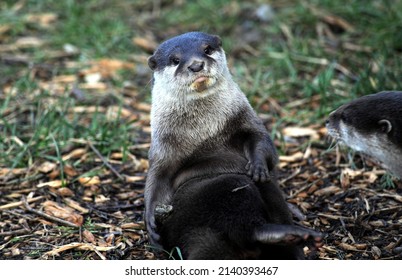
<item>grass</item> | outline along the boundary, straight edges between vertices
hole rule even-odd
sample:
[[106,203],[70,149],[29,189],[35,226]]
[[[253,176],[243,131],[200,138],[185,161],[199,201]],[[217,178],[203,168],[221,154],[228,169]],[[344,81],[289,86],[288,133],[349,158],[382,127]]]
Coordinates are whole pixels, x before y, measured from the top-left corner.
[[[97,96],[91,94],[86,104],[71,98],[69,89],[56,95],[50,90],[43,90],[40,85],[42,81],[34,75],[32,65],[51,64],[51,75],[75,74],[81,69],[64,67],[61,62],[49,59],[49,53],[60,50],[67,44],[71,44],[81,51],[74,59],[82,64],[101,57],[118,58],[130,61],[136,56],[147,57],[146,53],[132,43],[131,38],[151,33],[157,42],[177,34],[192,30],[200,30],[221,35],[234,76],[256,109],[263,113],[272,113],[279,124],[304,126],[323,123],[328,113],[345,102],[358,96],[383,90],[402,89],[402,34],[402,1],[366,1],[363,6],[361,1],[337,1],[323,0],[297,1],[283,0],[272,3],[275,16],[268,22],[259,21],[252,14],[260,6],[259,1],[215,1],[209,0],[179,4],[168,3],[160,7],[147,1],[59,1],[53,0],[39,1],[31,0],[26,2],[4,1],[0,4],[0,26],[9,27],[8,31],[0,34],[1,44],[12,44],[22,37],[31,36],[45,41],[44,47],[30,47],[4,53],[8,55],[21,54],[27,56],[30,63],[13,63],[0,67],[2,88],[0,94],[0,165],[10,167],[24,167],[32,165],[39,159],[50,160],[63,164],[61,157],[63,152],[78,145],[75,139],[83,139],[93,142],[103,155],[107,156],[114,151],[127,151],[127,147],[137,139],[136,129],[118,113],[112,118],[106,116],[97,102]],[[126,106],[125,99],[120,95],[122,86],[126,80],[136,81],[135,73],[125,70],[124,74],[107,80],[119,108]],[[53,12],[58,18],[48,27],[27,20],[27,15]],[[256,39],[248,50],[240,46],[249,31],[257,32]],[[73,110],[77,106],[89,106],[88,102],[100,109],[90,113],[78,113]],[[146,85],[150,77],[150,72],[146,79],[136,85],[143,95],[148,95],[149,89]],[[279,112],[271,109],[270,98],[276,100],[283,109]],[[328,17],[336,20],[334,24],[329,21]]]

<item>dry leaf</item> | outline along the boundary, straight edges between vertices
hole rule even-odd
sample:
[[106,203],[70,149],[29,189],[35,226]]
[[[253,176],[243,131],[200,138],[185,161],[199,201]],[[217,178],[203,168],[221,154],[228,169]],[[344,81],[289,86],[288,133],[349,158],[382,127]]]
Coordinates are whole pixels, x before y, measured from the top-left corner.
[[60,206],[55,202],[51,201],[47,201],[43,203],[45,213],[70,222],[80,226],[83,224],[83,216],[74,212],[72,209]]
[[93,90],[97,90],[102,91],[107,89],[108,87],[109,86],[105,83],[101,82],[94,83],[96,82],[92,83],[90,83],[80,84],[79,87],[81,89]]
[[147,103],[141,102],[142,103],[137,103],[136,102],[135,107],[137,110],[145,112],[150,113],[151,109],[151,105]]
[[17,256],[21,254],[20,250],[18,249],[20,248],[16,248],[15,247],[11,248],[12,257],[13,256]]
[[95,203],[98,204],[98,203],[102,203],[106,202],[110,200],[110,198],[108,198],[103,195],[99,195],[95,197]]
[[78,172],[70,165],[65,165],[64,168],[64,172],[67,176],[71,177],[74,177],[78,175]]
[[74,242],[69,244],[61,246],[58,248],[52,250],[45,253],[46,255],[50,255],[52,256],[57,255],[62,252],[67,250],[74,249],[84,250],[105,252],[108,251],[115,249],[117,247],[111,246],[112,247],[95,246],[91,244],[86,243],[82,243]]
[[105,242],[106,240],[106,245],[109,246],[111,246],[113,244],[115,237],[116,236],[112,233],[113,234],[110,234],[107,236]]
[[145,180],[145,176],[124,176],[125,179],[127,183],[134,183],[136,182]]
[[51,27],[53,23],[57,20],[58,17],[57,14],[53,13],[41,13],[39,14],[28,14],[26,17],[26,21],[30,23],[33,23],[38,24],[43,28],[47,28]]
[[6,168],[0,168],[0,176],[6,176],[10,174],[15,175],[19,175],[23,174],[27,172],[27,169],[25,168],[12,168],[14,169]]
[[138,161],[141,163],[137,166],[136,167],[137,169],[135,170],[144,171],[149,169],[149,161],[143,158],[142,158]]
[[101,73],[97,72],[93,73],[89,73],[84,76],[84,79],[87,84],[91,84],[92,85],[100,83],[102,79],[102,77]]
[[56,180],[54,179],[59,178],[60,174],[60,169],[54,169],[54,170],[47,174],[47,177],[51,180]]
[[71,152],[66,155],[63,156],[62,159],[64,161],[71,159],[75,159],[80,158],[88,151],[84,148],[77,148],[79,149],[75,149]]
[[325,188],[316,191],[315,190],[314,195],[319,196],[327,196],[338,192],[342,189],[336,186],[330,186]]
[[370,221],[369,223],[370,225],[375,227],[377,228],[386,226],[388,224],[385,221],[381,220],[378,220],[374,221]]
[[123,158],[123,153],[119,152],[114,152],[116,153],[112,153],[109,158],[111,159],[120,160]]
[[40,47],[44,45],[45,41],[36,37],[22,37],[18,39],[17,39],[14,45],[17,47],[15,48],[31,48]]
[[[138,194],[138,192],[136,191],[131,191],[129,192],[124,192],[118,193],[117,192],[116,197],[121,200],[126,200],[137,196]],[[127,178],[126,176],[125,178]]]
[[89,242],[93,244],[96,244],[95,238],[93,234],[89,231],[85,229],[85,230],[82,231],[82,235],[85,241]]
[[95,176],[91,177],[82,177],[77,180],[84,186],[88,186],[99,185],[101,182],[99,177],[98,176]]
[[364,173],[365,177],[368,177],[368,179],[367,179],[370,184],[372,184],[378,179],[378,175],[376,173],[372,172],[366,172]]
[[357,251],[357,248],[355,246],[347,244],[348,243],[340,243],[338,246],[343,249],[345,250],[352,251]]
[[343,189],[345,189],[349,187],[350,185],[350,178],[347,172],[341,172],[340,179],[341,185]]
[[39,188],[46,187],[59,188],[66,184],[67,184],[67,182],[65,179],[63,183],[63,180],[55,180],[53,181],[52,181],[41,183],[36,186]]
[[92,66],[91,68],[84,70],[80,72],[80,75],[84,77],[84,78],[89,75],[93,75],[98,74],[103,78],[111,78],[116,76],[118,71],[126,69],[131,70],[129,69],[134,69],[134,64],[132,63],[127,62],[115,59],[102,59],[100,60],[91,62]]
[[136,115],[132,114],[134,113],[128,109],[120,107],[121,106],[109,106],[106,112],[107,119],[114,120],[119,117],[122,118],[129,119],[134,116],[135,117],[131,120],[135,120],[137,119]]
[[57,166],[57,164],[52,162],[45,162],[41,164],[38,168],[39,171],[43,173],[48,173],[54,170]]
[[122,224],[121,227],[123,229],[139,229],[137,230],[145,229],[145,225],[142,223],[124,223],[126,224]]
[[362,176],[363,174],[363,170],[354,170],[349,168],[346,168],[342,169],[342,174],[346,175],[350,178],[353,179],[359,176]]
[[77,80],[77,76],[75,75],[61,75],[57,76],[54,76],[52,79],[52,83],[66,83],[70,84],[76,82]]
[[279,160],[282,162],[292,163],[293,162],[297,162],[303,159],[304,154],[303,153],[299,151],[292,155],[290,155],[284,156],[286,155],[279,156]]
[[11,25],[6,24],[2,24],[1,26],[0,24],[0,35],[4,34],[11,30],[12,26],[11,28]]
[[133,232],[126,232],[125,231],[124,236],[128,236],[130,238],[135,241],[140,240],[141,240],[142,237],[141,234],[140,234]]
[[64,201],[66,204],[67,205],[72,208],[84,214],[86,214],[90,212],[89,210],[83,207],[77,202],[71,199],[67,198],[65,198]]
[[62,187],[62,188],[57,189],[56,193],[61,196],[64,197],[70,197],[74,196],[74,192],[70,189],[66,187]]
[[312,139],[317,140],[320,138],[318,132],[314,129],[310,128],[296,127],[287,127],[282,130],[282,134],[285,136],[296,138],[301,137],[309,137]]
[[139,47],[149,53],[153,53],[156,48],[157,48],[157,44],[155,41],[148,38],[140,37],[134,37],[132,40],[133,44]]
[[359,250],[366,250],[367,248],[367,244],[354,244],[355,247]]

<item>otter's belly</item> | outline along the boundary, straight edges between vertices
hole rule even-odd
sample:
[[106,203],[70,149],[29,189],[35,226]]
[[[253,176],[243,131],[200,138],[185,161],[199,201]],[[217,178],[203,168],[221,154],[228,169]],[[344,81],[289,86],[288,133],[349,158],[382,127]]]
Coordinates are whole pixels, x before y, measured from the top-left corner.
[[183,164],[182,166],[175,175],[173,181],[173,188],[176,189],[188,181],[197,178],[210,178],[215,177],[222,174],[247,174],[246,166],[247,164],[247,160],[244,155],[237,152],[231,151],[216,151],[216,152],[199,156],[195,156],[191,159]]

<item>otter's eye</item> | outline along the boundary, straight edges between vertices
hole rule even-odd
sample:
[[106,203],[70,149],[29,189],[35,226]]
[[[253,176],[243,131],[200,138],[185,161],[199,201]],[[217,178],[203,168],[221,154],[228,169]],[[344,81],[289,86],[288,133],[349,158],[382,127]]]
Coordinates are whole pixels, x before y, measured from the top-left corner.
[[180,59],[176,57],[171,57],[170,60],[172,64],[176,66],[180,63]]
[[211,55],[213,53],[214,49],[210,46],[209,45],[205,47],[207,48],[204,49],[204,53],[208,55]]

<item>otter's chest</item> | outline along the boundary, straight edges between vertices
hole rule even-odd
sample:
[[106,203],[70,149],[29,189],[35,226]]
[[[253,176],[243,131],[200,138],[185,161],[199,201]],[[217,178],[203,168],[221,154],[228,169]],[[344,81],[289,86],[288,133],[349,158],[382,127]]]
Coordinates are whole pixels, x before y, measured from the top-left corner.
[[209,139],[214,138],[221,139],[225,138],[225,135],[221,135],[226,122],[224,119],[220,120],[206,117],[200,118],[196,118],[193,116],[187,116],[179,119],[177,118],[165,118],[163,122],[160,122],[156,125],[152,126],[152,154],[158,158],[163,158],[166,160],[180,159],[185,158],[192,154],[195,150]]

